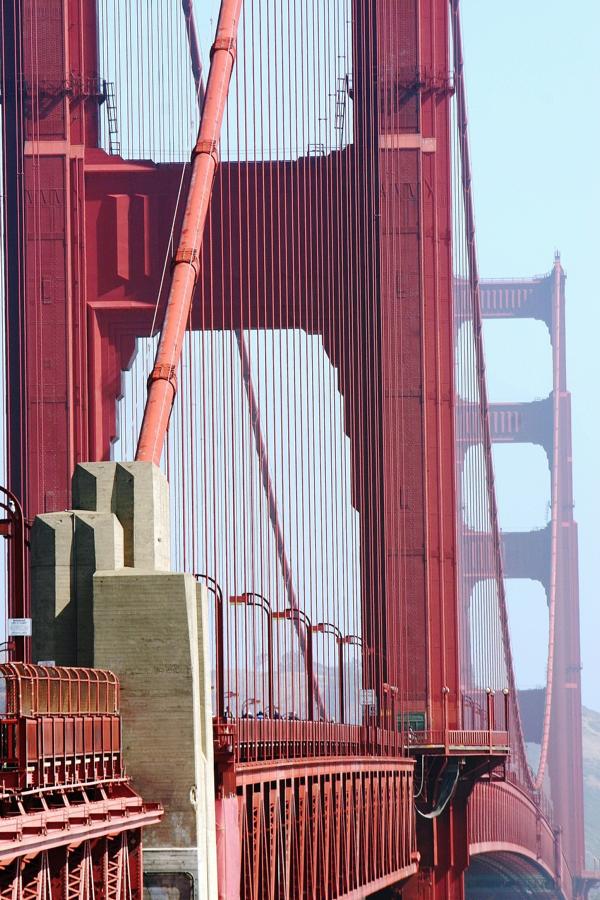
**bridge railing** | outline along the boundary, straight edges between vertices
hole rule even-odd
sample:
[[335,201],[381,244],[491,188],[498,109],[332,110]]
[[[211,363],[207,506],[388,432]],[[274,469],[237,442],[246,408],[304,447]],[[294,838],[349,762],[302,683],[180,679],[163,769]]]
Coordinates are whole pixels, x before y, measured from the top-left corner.
[[508,731],[484,730],[457,730],[449,729],[418,732],[412,732],[410,736],[410,745],[419,748],[433,748],[442,747],[451,750],[478,751],[493,754],[497,751],[507,752],[510,745]]
[[505,755],[508,747],[509,703],[508,692],[481,688],[463,695],[459,704],[460,718],[459,727],[428,730],[426,706],[410,700],[384,678],[385,660],[360,634],[346,634],[333,622],[312,622],[301,608],[274,609],[268,597],[248,590],[227,600],[219,584],[207,575],[199,576],[213,596],[213,695],[216,741],[219,751],[233,754],[237,762],[248,763],[297,758],[340,757],[362,755],[397,757],[437,748]]
[[123,778],[121,747],[121,724],[119,712],[119,682],[112,673],[100,670],[41,666],[19,663],[0,664],[0,792],[5,793],[50,789],[59,785],[87,785]]
[[[384,729],[375,724],[359,725],[345,725],[315,721],[297,722],[282,720],[265,720],[241,719],[215,723],[216,741],[223,746],[230,744],[235,753],[238,762],[260,762],[266,760],[292,758],[312,759],[320,757],[381,756],[393,757],[406,756],[415,746],[430,746],[433,742],[422,735]],[[506,746],[507,737],[505,733],[494,733],[494,747]],[[489,743],[487,733],[471,745],[474,749],[487,748]],[[426,736],[433,736],[440,745],[444,746],[443,733],[428,732]],[[459,740],[468,733],[450,732],[450,741]]]

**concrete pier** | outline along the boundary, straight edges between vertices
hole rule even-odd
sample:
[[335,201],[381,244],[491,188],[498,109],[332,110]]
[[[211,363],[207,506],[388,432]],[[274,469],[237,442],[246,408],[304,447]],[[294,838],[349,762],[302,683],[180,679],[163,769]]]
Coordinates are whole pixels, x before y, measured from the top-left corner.
[[74,510],[36,517],[32,532],[32,576],[33,660],[53,660],[58,665],[94,666],[113,670],[120,677],[124,751],[127,768],[137,789],[149,800],[161,802],[166,810],[162,822],[145,834],[144,869],[162,879],[182,873],[193,878],[196,898],[217,898],[216,848],[210,658],[207,591],[190,575],[170,572],[169,498],[166,477],[151,463],[95,463],[77,466],[73,479]]

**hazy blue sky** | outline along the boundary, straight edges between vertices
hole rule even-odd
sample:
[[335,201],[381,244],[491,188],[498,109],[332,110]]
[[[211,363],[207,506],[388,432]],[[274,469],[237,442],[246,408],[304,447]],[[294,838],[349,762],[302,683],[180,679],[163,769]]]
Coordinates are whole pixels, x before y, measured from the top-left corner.
[[[600,385],[600,335],[599,246],[600,178],[598,171],[600,132],[600,4],[595,0],[573,0],[568,5],[558,0],[463,0],[462,5],[480,267],[483,276],[526,276],[550,270],[555,248],[560,250],[567,277],[567,332],[568,384],[573,396],[575,517],[579,524],[584,703],[600,710],[600,609],[598,584],[600,577],[600,498],[598,392]],[[533,326],[519,337],[513,332],[487,333],[491,388],[496,400],[522,382],[532,385],[525,393],[542,397],[551,374],[542,374],[548,365],[548,349],[542,326]],[[505,527],[525,527],[529,500],[534,502],[533,524],[544,524],[547,474],[537,475],[524,461],[496,457],[500,504]],[[545,633],[528,609],[544,610],[533,595],[512,590],[511,609],[519,633],[515,635],[518,674],[527,682],[536,682]],[[511,369],[501,385],[493,370],[500,353],[511,360]],[[514,485],[509,497],[506,485],[509,470]],[[516,602],[522,604],[517,618]]]

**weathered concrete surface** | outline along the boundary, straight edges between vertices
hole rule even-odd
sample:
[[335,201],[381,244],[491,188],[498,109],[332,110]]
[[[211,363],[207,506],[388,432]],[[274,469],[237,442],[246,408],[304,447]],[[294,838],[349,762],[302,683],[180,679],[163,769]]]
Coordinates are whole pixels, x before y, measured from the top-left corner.
[[115,516],[109,513],[65,511],[36,517],[31,536],[32,545],[31,575],[32,579],[32,615],[34,626],[32,645],[32,660],[54,660],[57,664],[91,666],[93,657],[91,626],[92,578],[96,569],[119,569],[123,567],[123,529]]
[[76,614],[77,637],[76,641],[78,665],[88,667],[94,665],[93,604],[93,575],[97,569],[121,570],[123,566],[124,550],[123,529],[115,516],[109,513],[87,512],[78,512],[74,517],[74,542]]
[[170,570],[170,542],[168,482],[160,470],[150,462],[127,463],[102,462],[78,464],[73,477],[72,490],[74,506],[78,509],[115,514],[124,529],[124,566],[165,571]]
[[211,691],[211,670],[206,591],[189,575],[170,573],[170,546],[168,481],[151,463],[96,463],[77,466],[73,481],[75,510],[37,517],[32,532],[32,602],[34,659],[53,659],[59,664],[91,665],[114,670],[121,680],[124,748],[127,770],[145,799],[162,802],[166,812],[162,823],[145,834],[145,865],[149,871],[187,871],[194,876],[196,898],[217,898],[216,846]]
[[32,644],[32,658],[35,663],[40,659],[56,660],[68,664],[75,664],[77,643],[76,638],[77,622],[74,590],[73,541],[73,513],[66,512],[37,516],[32,527],[31,538],[31,600],[33,627]]
[[122,686],[121,703],[124,725],[124,752],[128,767],[141,794],[162,803],[165,809],[163,821],[148,832],[144,842],[147,849],[197,847],[196,885],[199,897],[216,897],[216,834],[215,830],[210,658],[206,591],[189,575],[148,572],[138,569],[124,569],[119,572],[98,571],[94,576],[94,661],[96,666],[111,668],[119,674]]

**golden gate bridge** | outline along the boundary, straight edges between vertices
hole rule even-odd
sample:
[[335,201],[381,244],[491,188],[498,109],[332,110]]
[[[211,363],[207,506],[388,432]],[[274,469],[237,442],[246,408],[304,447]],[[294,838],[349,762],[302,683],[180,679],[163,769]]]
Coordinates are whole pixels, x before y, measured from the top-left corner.
[[[572,497],[570,406],[565,363],[565,277],[558,257],[547,277],[514,281],[481,281],[477,261],[459,0],[182,0],[5,0],[1,33],[7,487],[2,496],[2,534],[7,538],[9,639],[1,674],[0,894],[8,899],[153,897],[342,898],[378,894],[408,898],[586,897],[596,879],[584,863],[577,540]],[[554,384],[548,399],[520,405],[488,403],[481,323],[491,318],[540,318],[551,333]],[[537,443],[546,452],[552,479],[551,521],[538,533],[500,533],[491,449],[499,441]],[[504,583],[506,577],[533,578],[545,586],[549,617],[548,677],[545,689],[520,695],[514,677]],[[526,742],[541,746],[536,772],[527,759]]]

